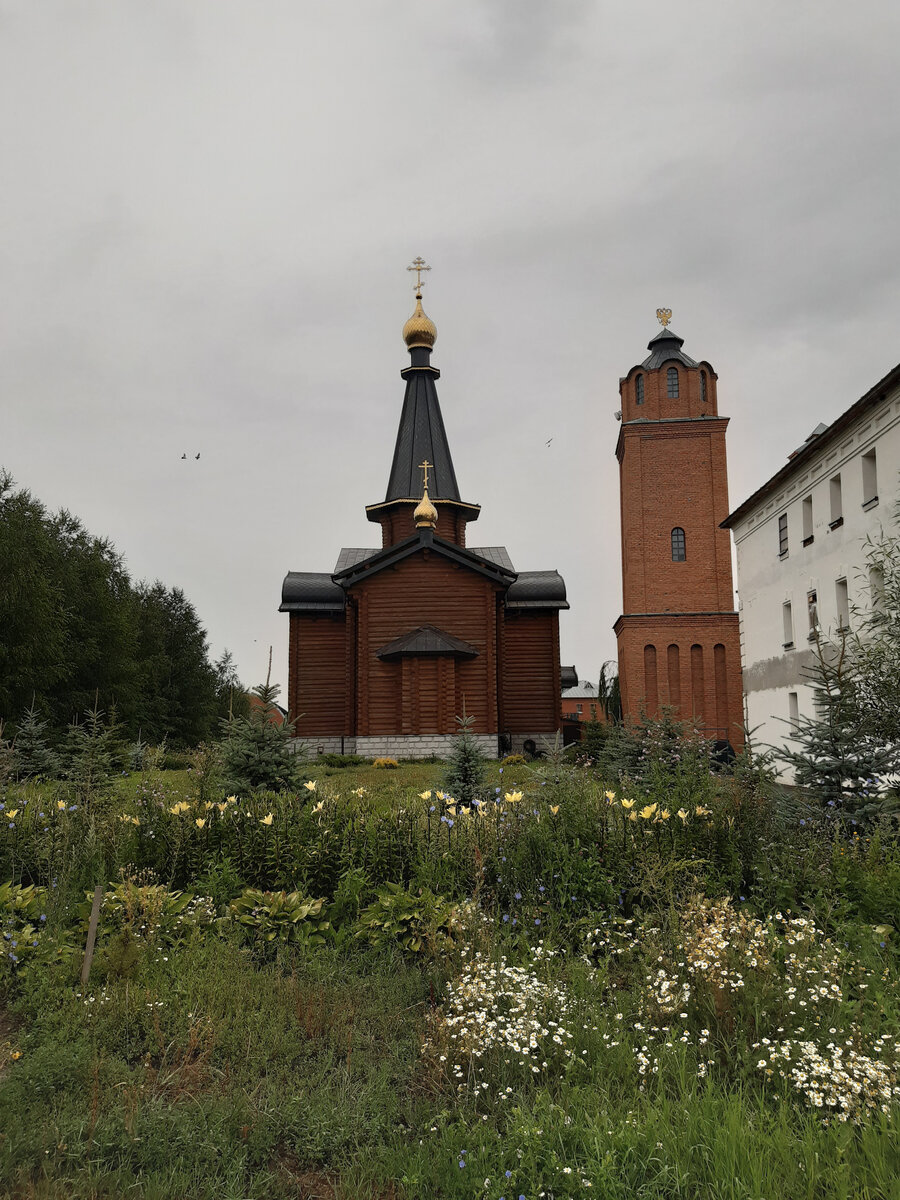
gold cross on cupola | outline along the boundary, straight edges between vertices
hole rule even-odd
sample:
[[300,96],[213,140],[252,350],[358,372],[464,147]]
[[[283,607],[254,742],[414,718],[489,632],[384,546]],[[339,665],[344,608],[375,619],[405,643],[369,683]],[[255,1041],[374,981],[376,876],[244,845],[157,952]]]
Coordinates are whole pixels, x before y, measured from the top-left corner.
[[434,464],[431,464],[426,458],[421,465],[419,463],[419,469],[423,470],[424,474],[423,489],[427,493],[428,483],[428,471],[429,467],[433,467]]
[[669,308],[658,308],[656,311],[657,321],[666,329],[672,317],[672,310]]
[[415,271],[417,275],[416,284],[416,294],[418,298],[421,292],[422,282],[421,275],[423,271],[429,271],[432,269],[421,256],[417,256],[411,265],[407,267],[407,271]]

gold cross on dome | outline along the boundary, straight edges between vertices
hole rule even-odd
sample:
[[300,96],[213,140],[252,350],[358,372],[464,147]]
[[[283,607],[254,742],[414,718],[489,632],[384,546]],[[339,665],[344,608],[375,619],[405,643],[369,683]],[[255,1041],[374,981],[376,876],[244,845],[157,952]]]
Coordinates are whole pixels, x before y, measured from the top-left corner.
[[420,293],[422,285],[421,274],[424,271],[430,271],[431,267],[427,265],[421,256],[417,256],[413,261],[412,265],[407,267],[407,271],[415,271],[417,275],[416,284],[416,292]]
[[418,467],[424,471],[424,477],[423,490],[427,491],[428,481],[428,468],[433,466],[434,464],[429,463],[427,459],[422,462]]
[[672,310],[669,308],[658,308],[656,311],[656,315],[659,322],[663,327],[667,327],[672,317]]

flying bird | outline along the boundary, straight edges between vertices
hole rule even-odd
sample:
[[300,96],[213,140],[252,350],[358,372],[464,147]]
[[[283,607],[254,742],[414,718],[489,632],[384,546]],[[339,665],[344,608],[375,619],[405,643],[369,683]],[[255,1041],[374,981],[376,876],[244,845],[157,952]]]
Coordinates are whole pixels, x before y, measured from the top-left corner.
[[549,446],[553,439],[552,436],[551,438],[547,440],[546,445]]
[[187,456],[185,452],[181,457],[183,459],[181,460],[186,460]]
[[195,456],[195,460],[199,460],[200,458],[200,453],[198,452]]

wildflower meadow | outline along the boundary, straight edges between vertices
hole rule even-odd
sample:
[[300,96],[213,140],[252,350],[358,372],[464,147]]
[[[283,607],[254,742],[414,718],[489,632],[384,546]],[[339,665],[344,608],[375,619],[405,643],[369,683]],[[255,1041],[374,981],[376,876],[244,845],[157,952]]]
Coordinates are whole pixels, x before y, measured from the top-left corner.
[[461,798],[447,789],[447,764],[306,763],[289,788],[230,790],[212,752],[197,751],[189,769],[171,770],[153,752],[115,780],[7,780],[0,795],[0,1194],[25,1198],[244,1198],[556,1200],[581,1196],[748,1200],[900,1197],[900,846],[891,815],[857,822],[776,787],[763,765],[744,758],[729,772],[714,771],[685,751],[619,772],[562,757],[487,765]]

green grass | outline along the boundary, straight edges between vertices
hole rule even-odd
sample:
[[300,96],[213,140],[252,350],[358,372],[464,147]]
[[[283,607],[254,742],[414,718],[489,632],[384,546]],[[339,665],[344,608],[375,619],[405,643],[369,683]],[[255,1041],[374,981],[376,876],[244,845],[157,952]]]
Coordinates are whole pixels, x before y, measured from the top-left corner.
[[[830,936],[840,963],[841,998],[818,1005],[817,1016],[868,1051],[881,1034],[885,1059],[900,1040],[900,956],[896,950],[900,859],[897,843],[780,826],[752,800],[723,788],[710,817],[640,823],[606,802],[603,783],[573,771],[557,779],[546,764],[490,770],[488,787],[525,791],[500,820],[457,816],[451,830],[418,794],[440,784],[441,764],[403,764],[396,772],[360,767],[316,771],[317,791],[306,796],[242,798],[239,814],[209,814],[188,771],[120,778],[110,799],[71,812],[53,809],[64,787],[10,789],[5,810],[20,808],[12,830],[0,822],[4,874],[48,886],[36,957],[25,970],[4,961],[0,1018],[0,1196],[28,1198],[171,1200],[385,1200],[609,1197],[613,1200],[899,1200],[900,1109],[868,1116],[860,1125],[825,1122],[786,1081],[762,1075],[754,1046],[782,1025],[813,1024],[774,984],[780,975],[743,968],[747,986],[725,999],[696,979],[684,1012],[661,1016],[646,982],[661,969],[677,976],[691,940],[706,928],[690,897],[734,895],[734,911],[750,922],[788,904],[819,922],[802,969],[812,971]],[[502,957],[567,998],[541,1014],[572,1032],[561,1048],[544,1038],[533,1070],[504,1048],[469,1059],[442,1023],[450,993],[475,948],[497,965]],[[140,870],[153,862],[163,882],[216,896],[218,922],[151,935],[139,910],[101,923],[96,960],[86,992],[77,979],[86,925],[74,916],[74,903],[94,881]],[[274,880],[326,897],[338,931],[323,949],[268,942],[226,920],[227,902],[242,887]],[[411,912],[420,885],[456,900],[475,895],[478,908],[445,936],[425,930],[424,952],[403,954],[389,941],[370,947],[356,914],[389,878],[403,882],[412,894],[397,910]],[[609,929],[625,938],[642,931],[621,955],[600,944]],[[43,947],[63,937],[74,951],[58,960]],[[659,1069],[639,1074],[637,1054],[644,1045]],[[459,1061],[472,1084],[461,1090],[451,1064]],[[588,963],[584,957],[591,929],[603,930]],[[667,1023],[691,1034],[688,1043],[659,1030]],[[742,952],[738,934],[721,955]]]

